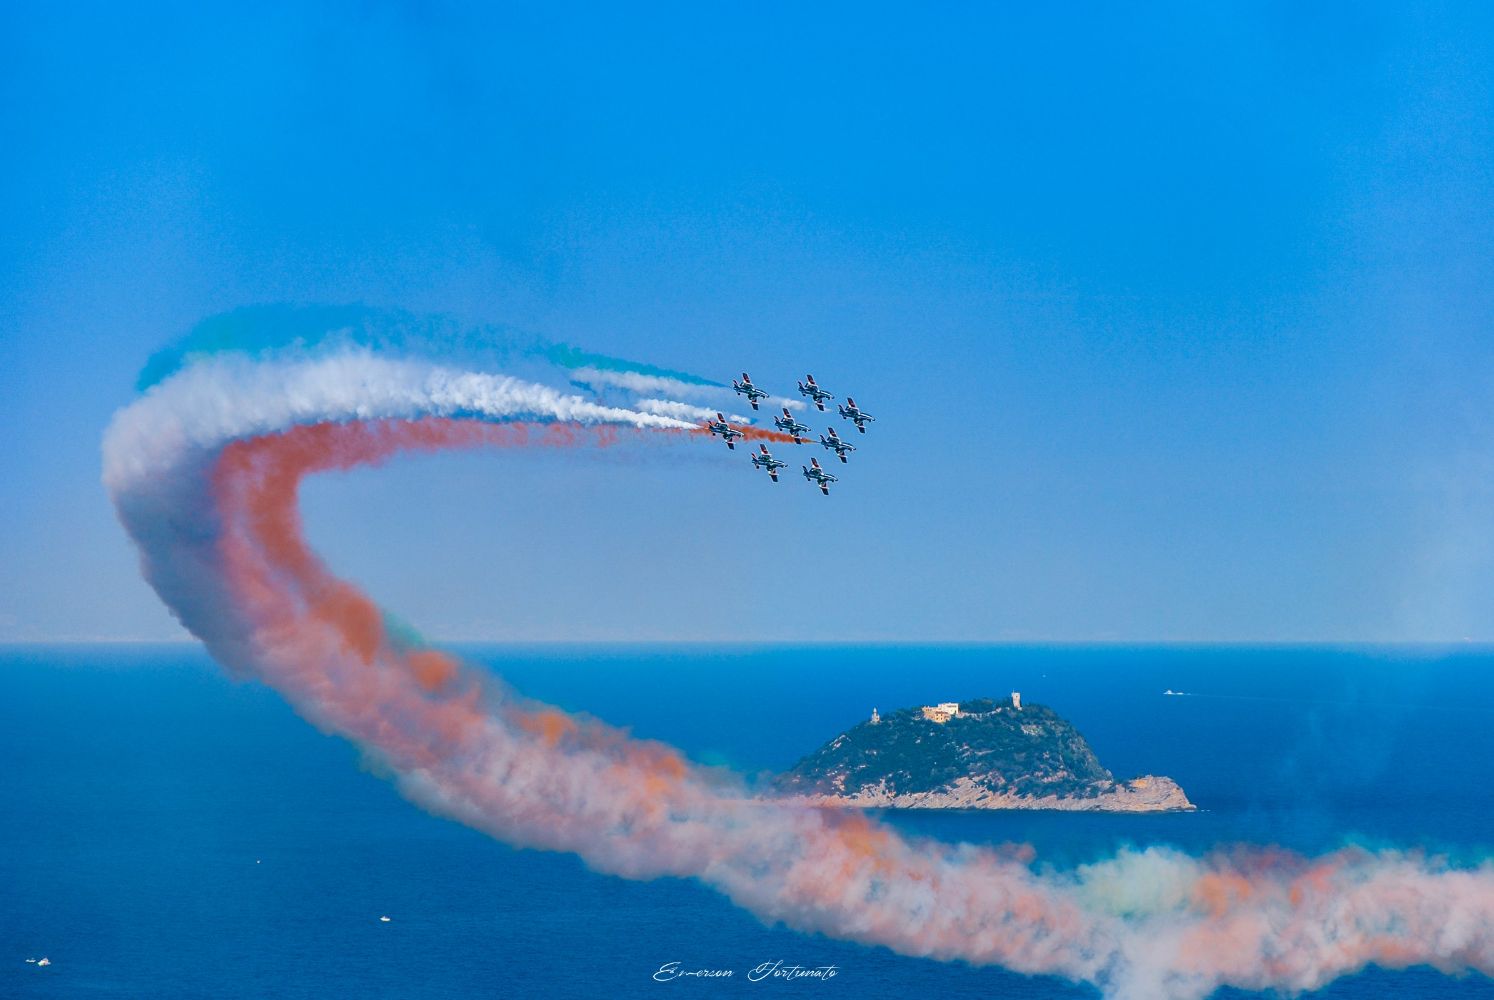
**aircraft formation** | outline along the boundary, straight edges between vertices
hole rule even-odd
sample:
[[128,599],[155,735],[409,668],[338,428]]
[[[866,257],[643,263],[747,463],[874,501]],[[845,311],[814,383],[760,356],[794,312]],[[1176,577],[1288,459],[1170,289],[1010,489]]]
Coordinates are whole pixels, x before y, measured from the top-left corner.
[[[809,442],[810,426],[797,420],[787,406],[783,406],[780,416],[773,416],[773,426],[798,444]],[[736,440],[747,436],[744,430],[729,423],[723,413],[718,411],[715,420],[707,421],[705,426],[714,435],[722,437],[728,448],[734,450]],[[806,375],[806,379],[797,383],[799,394],[810,400],[819,412],[826,412],[826,402],[835,398],[834,394],[819,386],[812,375]],[[820,465],[817,458],[811,458],[809,466],[801,466],[803,477],[828,497],[830,484],[839,480]],[[848,454],[857,450],[831,427],[817,439],[822,447],[835,453],[841,463],[848,464]],[[771,480],[778,483],[778,471],[789,465],[771,454],[766,444],[760,444],[758,453],[750,455],[753,467],[766,470]],[[770,394],[754,384],[747,373],[743,371],[741,380],[732,379],[732,387],[737,394],[746,397],[753,410],[758,410],[760,401],[768,398]],[[877,419],[857,405],[853,397],[847,396],[845,404],[835,407],[840,416],[853,422],[860,433],[866,433],[866,424]]]

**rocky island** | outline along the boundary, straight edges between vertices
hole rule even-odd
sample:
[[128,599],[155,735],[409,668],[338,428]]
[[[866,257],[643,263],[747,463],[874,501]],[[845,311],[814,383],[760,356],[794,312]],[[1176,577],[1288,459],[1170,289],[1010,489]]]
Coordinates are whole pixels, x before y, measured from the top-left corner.
[[1147,775],[1119,782],[1104,768],[1080,733],[1048,706],[1021,703],[1018,693],[1009,702],[984,699],[904,709],[871,719],[844,732],[802,760],[775,781],[775,794],[819,805],[880,808],[1011,809],[1132,812],[1190,811],[1196,808],[1171,778]]

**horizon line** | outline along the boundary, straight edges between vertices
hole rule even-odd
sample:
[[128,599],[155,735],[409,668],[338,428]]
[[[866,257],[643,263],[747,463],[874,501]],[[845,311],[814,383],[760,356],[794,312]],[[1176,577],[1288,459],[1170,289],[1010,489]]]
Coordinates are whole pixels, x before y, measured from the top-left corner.
[[[1286,648],[1293,647],[1339,648],[1455,648],[1471,649],[1494,647],[1494,638],[1424,639],[1329,638],[1313,639],[1230,638],[1226,639],[1102,638],[987,638],[953,639],[921,638],[896,639],[876,638],[780,639],[702,638],[463,638],[430,640],[428,646],[702,646],[767,647],[802,646],[927,647],[1178,647]],[[77,646],[194,647],[207,651],[197,639],[187,638],[90,637],[86,638],[0,639],[0,649]]]

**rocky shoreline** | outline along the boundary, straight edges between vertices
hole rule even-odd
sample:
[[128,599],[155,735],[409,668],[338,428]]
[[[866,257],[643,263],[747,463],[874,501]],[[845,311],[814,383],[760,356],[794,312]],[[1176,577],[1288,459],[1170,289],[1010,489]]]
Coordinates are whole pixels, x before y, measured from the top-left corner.
[[1039,797],[995,792],[966,777],[957,778],[946,790],[894,793],[887,790],[885,781],[848,795],[825,794],[788,796],[785,800],[809,805],[851,808],[1028,810],[1135,813],[1192,812],[1197,808],[1173,779],[1163,776],[1146,775],[1124,782],[1115,782],[1090,797],[1048,795]]

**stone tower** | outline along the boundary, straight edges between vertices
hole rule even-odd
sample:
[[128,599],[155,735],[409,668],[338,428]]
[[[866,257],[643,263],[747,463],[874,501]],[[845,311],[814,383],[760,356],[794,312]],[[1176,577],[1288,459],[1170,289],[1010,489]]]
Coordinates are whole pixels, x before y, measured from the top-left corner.
[[874,706],[870,720],[871,724],[877,724],[881,721],[877,710]]
[[1020,692],[1014,691],[1011,693],[1012,705],[1014,709],[1020,711],[1021,707],[1021,697]]

